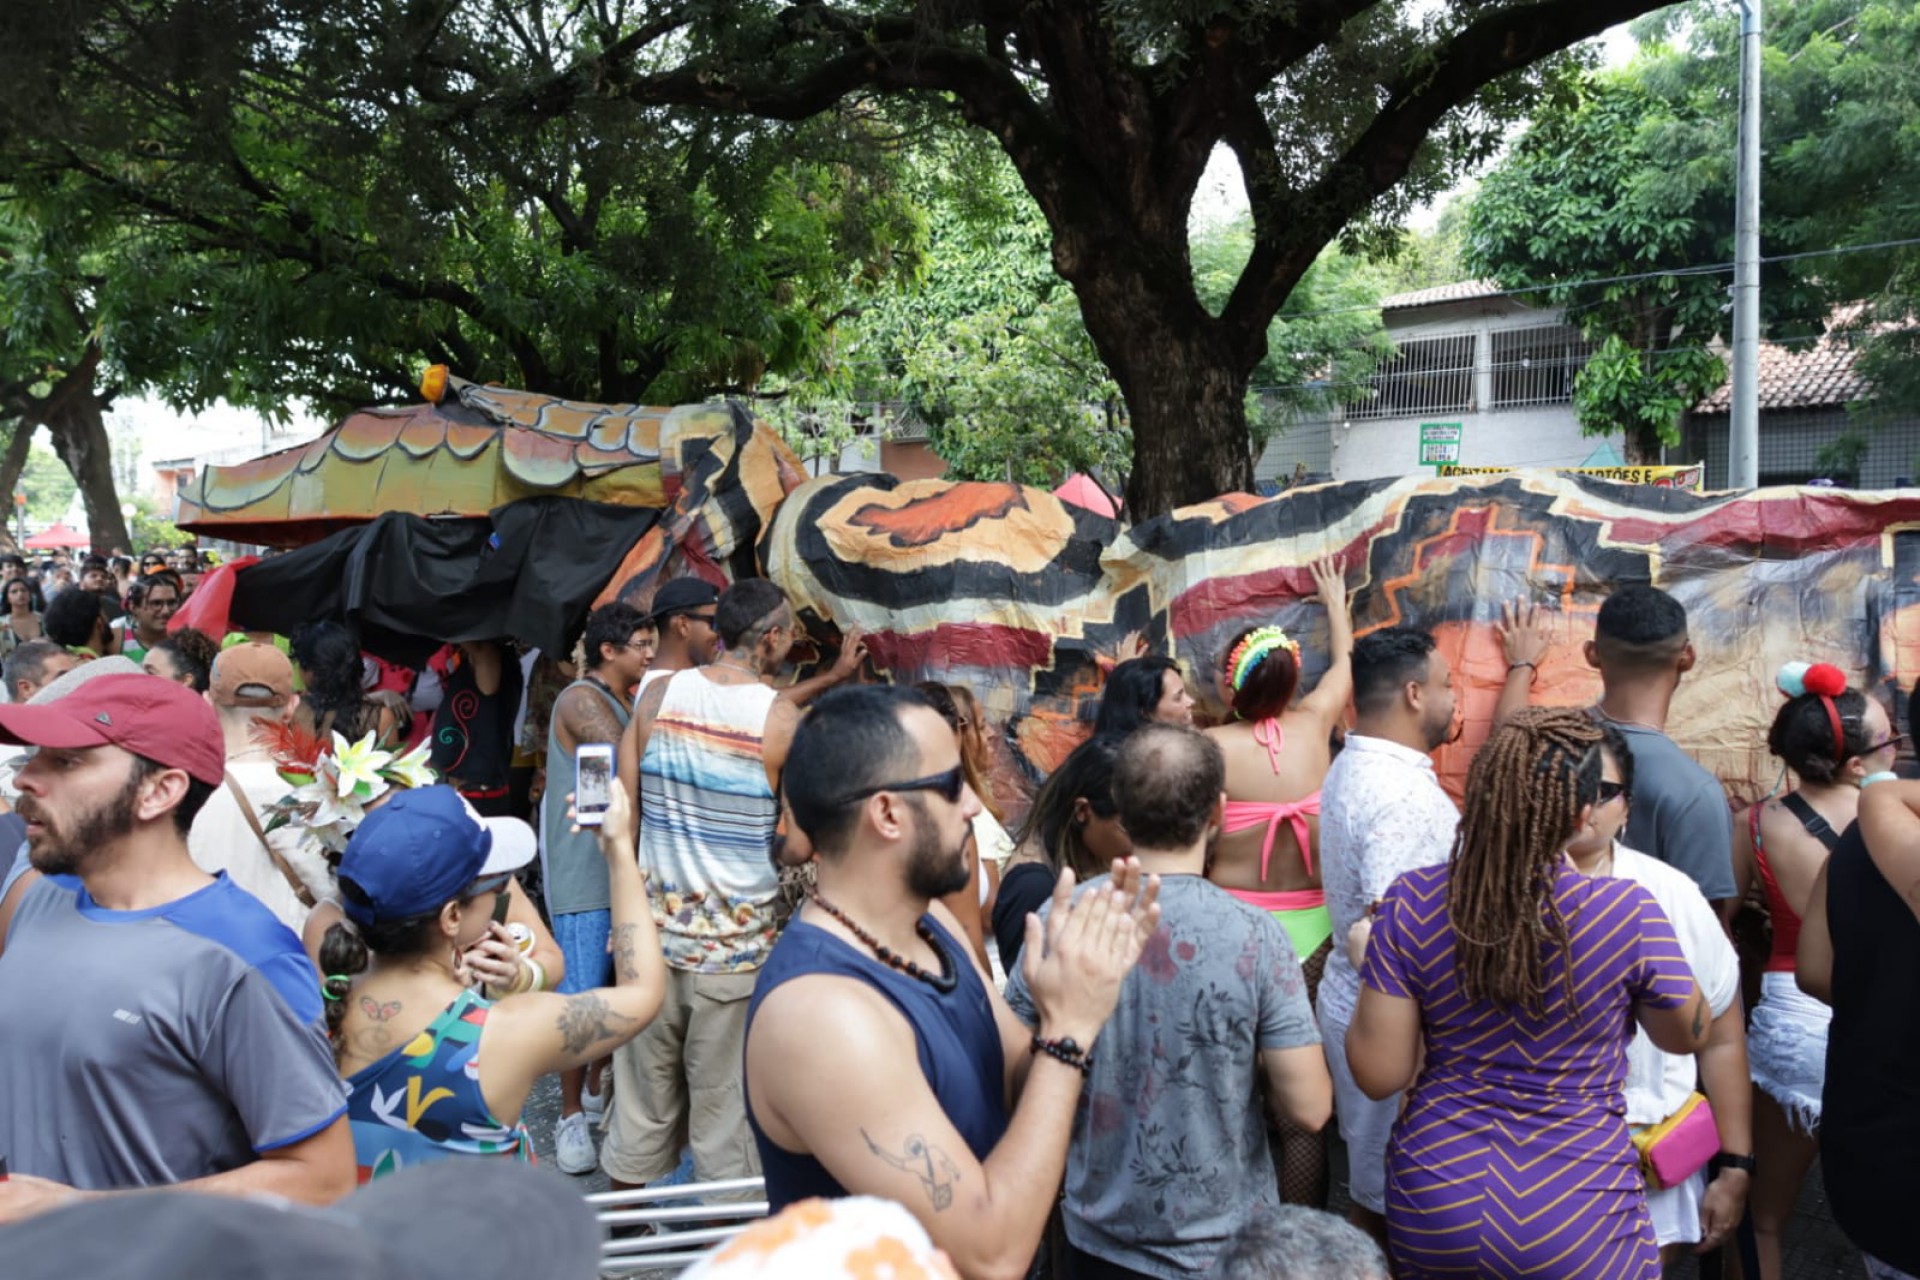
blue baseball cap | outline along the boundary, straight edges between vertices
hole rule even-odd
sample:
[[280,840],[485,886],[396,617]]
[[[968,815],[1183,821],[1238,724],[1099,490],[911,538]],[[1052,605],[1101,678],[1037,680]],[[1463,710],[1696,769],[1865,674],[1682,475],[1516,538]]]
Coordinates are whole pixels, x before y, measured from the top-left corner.
[[342,887],[342,909],[349,919],[361,927],[428,915],[461,896],[475,881],[516,870],[529,862],[537,851],[537,840],[528,824],[513,818],[482,819],[450,785],[401,790],[365,817],[350,839],[337,873]]

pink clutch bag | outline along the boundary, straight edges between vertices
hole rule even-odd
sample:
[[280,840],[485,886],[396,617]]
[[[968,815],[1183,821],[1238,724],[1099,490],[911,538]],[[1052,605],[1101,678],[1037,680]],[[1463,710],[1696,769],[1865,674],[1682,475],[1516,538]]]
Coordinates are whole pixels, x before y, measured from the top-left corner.
[[1707,1164],[1719,1149],[1720,1142],[1713,1110],[1704,1095],[1694,1091],[1678,1111],[1656,1124],[1638,1127],[1629,1132],[1639,1158],[1640,1168],[1650,1188],[1660,1190],[1679,1185]]

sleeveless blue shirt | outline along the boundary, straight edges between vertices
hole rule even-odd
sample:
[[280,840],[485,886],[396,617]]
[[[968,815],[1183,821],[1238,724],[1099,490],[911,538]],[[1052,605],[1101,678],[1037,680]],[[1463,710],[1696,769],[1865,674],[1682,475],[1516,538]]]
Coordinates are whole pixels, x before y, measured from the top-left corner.
[[[790,923],[760,971],[748,1010],[747,1037],[762,1000],[784,983],[807,975],[826,974],[860,980],[885,996],[913,1028],[921,1070],[946,1115],[978,1160],[984,1160],[1006,1131],[1004,1055],[988,992],[965,946],[930,916],[923,916],[958,976],[954,990],[943,995],[925,982],[895,970],[834,934],[800,920]],[[770,1213],[809,1197],[845,1197],[848,1193],[812,1155],[789,1152],[773,1142],[758,1124],[749,1094],[746,1113],[760,1155]]]

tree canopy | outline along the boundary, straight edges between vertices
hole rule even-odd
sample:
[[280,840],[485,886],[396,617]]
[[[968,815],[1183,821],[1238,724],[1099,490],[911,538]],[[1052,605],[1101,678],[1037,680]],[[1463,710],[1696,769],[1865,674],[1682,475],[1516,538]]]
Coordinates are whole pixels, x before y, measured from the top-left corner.
[[159,2],[131,6],[26,2],[0,18],[0,66],[15,89],[0,106],[0,159],[24,207],[44,226],[89,216],[112,223],[106,266],[151,283],[145,305],[122,315],[113,332],[114,358],[178,403],[197,406],[216,396],[275,409],[292,395],[337,408],[405,392],[424,360],[556,394],[612,401],[673,399],[751,383],[765,370],[805,365],[851,298],[917,263],[918,222],[887,177],[895,127],[844,111],[789,128],[653,108],[580,102],[565,114],[451,112],[439,106],[454,86],[505,94],[592,53],[605,33],[597,16],[496,1],[463,4]]
[[[933,447],[957,479],[1009,479],[1050,488],[1076,472],[1090,472],[1116,494],[1126,489],[1132,454],[1131,422],[1124,400],[1089,338],[1076,297],[1050,267],[1048,228],[1005,158],[963,138],[951,138],[914,161],[908,186],[928,221],[926,268],[920,279],[876,296],[838,328],[835,359],[825,372],[780,388],[769,414],[805,452],[830,456],[889,407],[906,423],[926,426]],[[1403,269],[1421,270],[1433,252],[1425,237],[1410,237],[1392,262],[1372,263],[1333,247],[1322,253],[1268,330],[1268,350],[1249,380],[1247,424],[1256,456],[1273,433],[1335,407],[1361,386],[1390,348],[1374,302]],[[1243,216],[1200,226],[1190,236],[1196,290],[1210,313],[1220,311],[1254,247],[1251,220]]]
[[505,94],[588,55],[618,11],[547,10],[515,4],[256,4],[219,0],[73,5],[30,1],[0,10],[0,170],[7,293],[0,412],[46,423],[61,454],[97,472],[80,476],[98,540],[125,542],[101,436],[66,429],[57,419],[64,387],[85,381],[94,418],[119,391],[149,391],[187,410],[221,399],[279,416],[297,398],[326,413],[407,396],[426,362],[447,363],[465,375],[588,400],[675,402],[753,386],[768,372],[804,370],[823,357],[832,329],[862,297],[918,269],[922,226],[892,181],[903,126],[847,109],[789,126],[630,104],[582,103],[562,115],[449,112],[437,106],[455,86]]
[[[1737,21],[1723,7],[1689,4],[1645,20],[1635,29],[1644,46],[1627,68],[1587,78],[1576,96],[1550,104],[1483,183],[1468,213],[1467,266],[1511,288],[1543,286],[1534,298],[1563,308],[1599,347],[1575,386],[1582,426],[1598,434],[1622,431],[1641,458],[1678,441],[1682,415],[1726,375],[1713,344],[1729,337],[1737,92]],[[1763,254],[1762,322],[1770,340],[1799,344],[1836,323],[1854,330],[1881,409],[1920,407],[1915,317],[1920,314],[1920,254],[1911,246],[1860,249],[1913,237],[1920,213],[1920,7],[1908,0],[1814,0],[1770,9],[1764,37],[1762,112]]]
[[[1564,82],[1567,49],[1656,0],[1306,0],[1007,3],[607,0],[557,10],[505,0],[137,0],[15,0],[0,13],[0,171],[42,208],[101,210],[124,230],[114,249],[164,267],[176,302],[114,340],[128,352],[179,355],[166,391],[177,399],[298,394],[324,405],[392,388],[421,356],[542,390],[617,400],[726,390],[816,359],[861,291],[912,265],[918,228],[876,155],[943,124],[978,129],[1005,153],[1046,223],[1053,267],[1072,289],[1092,344],[1124,398],[1133,433],[1132,510],[1143,515],[1250,483],[1246,391],[1268,349],[1271,322],[1332,241],[1359,251],[1385,243],[1400,216],[1491,155],[1513,121]],[[1216,311],[1201,299],[1186,234],[1199,176],[1218,143],[1233,149],[1248,180],[1253,247]]]

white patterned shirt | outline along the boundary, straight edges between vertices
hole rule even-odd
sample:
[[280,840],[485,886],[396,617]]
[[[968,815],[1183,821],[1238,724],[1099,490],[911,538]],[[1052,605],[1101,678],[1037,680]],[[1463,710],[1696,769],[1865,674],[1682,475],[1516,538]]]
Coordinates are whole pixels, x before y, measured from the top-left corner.
[[1384,898],[1393,881],[1407,871],[1444,862],[1450,855],[1459,818],[1459,810],[1438,784],[1431,756],[1385,739],[1349,732],[1322,786],[1320,840],[1322,882],[1333,927],[1333,946],[1318,993],[1319,1009],[1343,1024],[1351,1021],[1361,982],[1346,952],[1347,932]]

